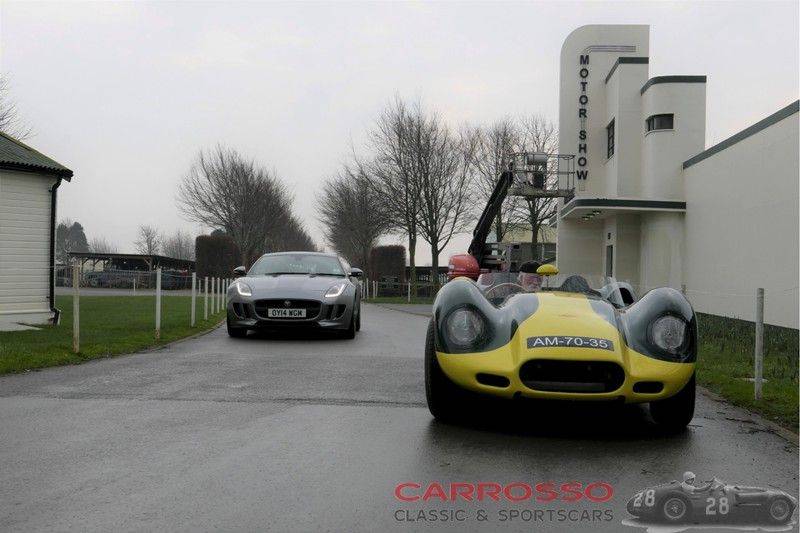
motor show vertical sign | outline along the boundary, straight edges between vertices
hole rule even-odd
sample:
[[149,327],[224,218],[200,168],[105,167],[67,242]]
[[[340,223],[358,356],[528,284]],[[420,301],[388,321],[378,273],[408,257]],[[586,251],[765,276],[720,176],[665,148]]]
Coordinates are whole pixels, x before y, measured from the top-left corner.
[[587,146],[587,119],[589,98],[587,92],[589,72],[589,54],[583,54],[579,56],[579,83],[580,87],[578,115],[580,123],[578,139],[577,164],[576,174],[578,180],[586,180],[588,177],[587,160],[588,155]]

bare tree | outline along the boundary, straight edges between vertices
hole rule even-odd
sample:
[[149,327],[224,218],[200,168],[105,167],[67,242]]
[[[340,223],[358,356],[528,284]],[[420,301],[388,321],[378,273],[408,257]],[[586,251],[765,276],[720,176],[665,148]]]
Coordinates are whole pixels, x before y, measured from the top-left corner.
[[164,237],[162,247],[163,255],[174,258],[186,260],[195,260],[195,243],[194,239],[188,232],[181,230],[177,230],[172,234]]
[[371,147],[374,157],[370,171],[379,192],[377,199],[379,208],[392,223],[390,229],[407,237],[408,244],[410,280],[414,294],[416,295],[416,272],[415,253],[418,236],[419,193],[415,176],[412,131],[420,113],[419,104],[411,109],[397,96],[381,114],[371,135]]
[[[487,126],[476,128],[477,142],[472,163],[474,174],[474,193],[477,204],[484,205],[488,203],[501,175],[514,152],[521,150],[523,136],[519,125],[509,118],[503,118]],[[497,242],[501,242],[512,224],[519,205],[519,197],[513,196],[508,196],[498,211],[493,224]]]
[[380,192],[368,175],[366,166],[357,162],[345,166],[339,175],[327,181],[317,199],[319,205],[320,221],[324,227],[325,238],[332,248],[354,264],[368,271],[370,253],[380,237],[391,227],[389,216],[379,207]]
[[20,116],[16,104],[10,99],[10,89],[9,82],[6,76],[0,74],[0,131],[19,140],[23,140],[32,136],[33,132],[32,128],[24,123]]
[[119,249],[117,245],[114,244],[103,236],[92,238],[89,243],[89,250],[94,253],[118,253]]
[[419,208],[417,220],[420,235],[430,245],[432,260],[432,282],[438,284],[439,253],[450,241],[454,235],[465,230],[467,224],[473,217],[471,206],[471,167],[477,144],[477,136],[467,130],[458,135],[453,133],[436,114],[425,115],[419,114],[414,121],[411,134],[415,188],[419,194]]
[[134,243],[138,253],[148,255],[154,255],[160,253],[163,238],[157,228],[147,225],[140,225],[138,232],[138,238]]
[[310,235],[307,232],[302,223],[294,215],[290,215],[283,227],[275,236],[272,240],[272,245],[271,250],[276,251],[318,251],[317,247]]
[[[513,220],[522,225],[529,226],[532,232],[531,245],[531,254],[535,255],[540,233],[542,229],[556,213],[557,202],[555,198],[543,197],[525,197],[518,205],[514,213]],[[558,144],[558,130],[553,123],[541,115],[532,115],[521,119],[522,147],[523,151],[545,153],[549,155],[556,153]],[[557,179],[557,175],[552,175],[547,179],[552,180]],[[551,188],[554,184],[548,182],[547,187]]]
[[236,243],[241,251],[243,264],[249,265],[254,258],[274,247],[280,233],[290,219],[292,199],[283,184],[275,174],[263,168],[233,149],[218,146],[212,150],[200,152],[190,170],[180,184],[177,199],[178,208],[187,218],[209,227],[223,229]]

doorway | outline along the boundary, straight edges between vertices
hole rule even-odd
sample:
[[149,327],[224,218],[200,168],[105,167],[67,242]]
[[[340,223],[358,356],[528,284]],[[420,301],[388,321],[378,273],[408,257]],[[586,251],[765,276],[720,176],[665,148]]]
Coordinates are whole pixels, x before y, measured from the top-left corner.
[[613,245],[607,245],[606,248],[605,274],[606,277],[613,277]]

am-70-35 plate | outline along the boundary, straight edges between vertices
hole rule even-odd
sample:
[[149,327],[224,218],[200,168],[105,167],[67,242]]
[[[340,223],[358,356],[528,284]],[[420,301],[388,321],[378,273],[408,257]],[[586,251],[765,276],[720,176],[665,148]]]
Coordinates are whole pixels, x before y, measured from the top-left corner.
[[537,336],[527,338],[527,349],[556,347],[587,348],[600,349],[614,351],[614,346],[613,341],[607,339],[577,336]]
[[268,318],[306,318],[306,309],[290,308],[268,308]]

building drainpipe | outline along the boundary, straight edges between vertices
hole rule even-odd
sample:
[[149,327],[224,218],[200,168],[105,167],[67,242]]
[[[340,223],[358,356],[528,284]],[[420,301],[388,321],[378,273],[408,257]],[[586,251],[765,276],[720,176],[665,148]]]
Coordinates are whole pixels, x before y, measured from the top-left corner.
[[58,325],[60,322],[61,311],[55,307],[54,291],[55,283],[55,250],[56,216],[57,190],[61,183],[62,178],[58,177],[56,182],[51,189],[51,210],[50,233],[49,292],[50,310],[53,314],[53,325]]

